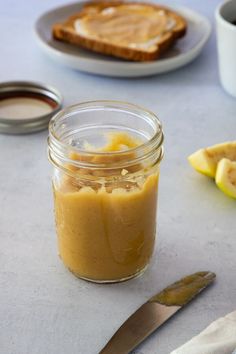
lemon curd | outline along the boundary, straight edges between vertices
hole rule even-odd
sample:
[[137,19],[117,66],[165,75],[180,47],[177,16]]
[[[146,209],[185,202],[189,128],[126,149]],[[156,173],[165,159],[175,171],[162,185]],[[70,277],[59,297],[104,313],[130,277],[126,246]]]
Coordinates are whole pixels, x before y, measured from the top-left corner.
[[[93,144],[91,140],[96,141],[96,134],[100,134],[89,126],[89,132],[86,131],[86,139],[83,127],[79,144],[79,149],[73,148],[74,141],[68,139],[70,144],[62,145],[61,150],[56,150],[58,146],[58,141],[54,142],[54,136],[49,137],[49,157],[55,168],[53,182],[56,228],[58,239],[58,245],[60,257],[67,268],[78,277],[95,282],[114,282],[129,279],[141,273],[147,266],[153,253],[156,230],[156,210],[160,160],[162,156],[162,136],[158,143],[150,147],[141,134],[137,134],[126,130],[110,129],[102,134],[102,144]],[[66,152],[60,152],[66,147]]]
[[[72,178],[65,177],[59,187],[54,186],[56,224],[58,237],[59,253],[65,265],[77,276],[97,280],[106,280],[126,278],[142,270],[148,263],[153,251],[155,235],[157,186],[158,182],[158,173],[156,172],[146,178],[142,176],[137,183],[135,179],[128,182],[122,181],[110,183],[106,186],[107,179],[106,175],[99,186],[90,181],[78,183]],[[108,144],[101,150],[109,152],[136,146],[136,142],[126,134],[114,134]],[[80,155],[72,154],[73,159],[80,159]],[[108,155],[99,159],[114,159]],[[130,171],[121,169],[121,175]],[[87,173],[92,175],[94,171],[88,170]],[[117,154],[114,160],[122,158]],[[98,156],[93,158],[97,160]]]

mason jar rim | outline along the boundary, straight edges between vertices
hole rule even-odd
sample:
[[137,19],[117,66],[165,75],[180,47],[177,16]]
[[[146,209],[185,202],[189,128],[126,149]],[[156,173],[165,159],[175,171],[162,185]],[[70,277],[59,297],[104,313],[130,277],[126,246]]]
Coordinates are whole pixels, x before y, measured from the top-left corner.
[[[62,151],[67,151],[69,147],[69,150],[79,154],[82,156],[117,156],[115,155],[124,156],[131,152],[138,153],[143,151],[146,156],[145,149],[148,148],[158,150],[162,147],[164,137],[161,123],[157,116],[151,111],[138,105],[124,101],[114,100],[96,100],[92,101],[87,101],[69,106],[61,110],[50,120],[49,127],[49,136],[48,140],[50,160],[52,160],[51,153],[55,153],[55,150],[62,149]],[[119,106],[129,113],[133,109],[137,110],[137,115],[146,115],[151,121],[154,128],[155,126],[155,133],[151,138],[136,147],[126,150],[105,152],[93,150],[84,150],[61,141],[55,131],[54,125],[58,120],[66,115],[69,115],[78,111],[86,111],[108,109],[119,109]],[[85,162],[77,161],[67,158],[63,161],[72,162],[76,165],[84,167],[88,167],[92,165],[95,167],[107,167],[107,164],[98,163],[97,165]],[[161,151],[159,160],[162,160],[163,151]]]

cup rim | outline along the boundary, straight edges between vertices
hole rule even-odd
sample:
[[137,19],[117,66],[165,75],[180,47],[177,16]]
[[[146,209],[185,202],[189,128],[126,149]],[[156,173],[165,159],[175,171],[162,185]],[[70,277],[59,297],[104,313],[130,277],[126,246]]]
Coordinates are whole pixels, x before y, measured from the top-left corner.
[[[48,149],[48,156],[50,161],[55,166],[64,169],[64,171],[68,173],[68,169],[64,168],[62,165],[57,163],[57,161],[63,161],[63,163],[73,165],[80,168],[95,168],[108,169],[112,167],[107,163],[103,162],[94,163],[86,159],[86,157],[90,158],[92,156],[124,156],[124,160],[118,160],[115,164],[112,160],[112,166],[114,168],[118,167],[125,162],[127,166],[133,164],[140,163],[140,161],[158,152],[158,162],[161,161],[163,154],[163,144],[164,136],[161,122],[154,113],[138,105],[122,101],[110,100],[97,100],[84,102],[67,107],[62,110],[52,118],[49,124]],[[87,110],[114,110],[130,112],[134,109],[142,116],[148,117],[155,127],[155,131],[153,136],[149,140],[145,141],[136,147],[121,151],[104,152],[91,150],[87,150],[71,146],[67,143],[60,140],[60,137],[55,130],[55,125],[62,117],[69,116],[79,111],[84,112]],[[75,160],[68,157],[68,151],[81,155],[82,160]],[[132,159],[127,158],[132,151],[138,155]]]
[[215,14],[215,18],[217,22],[220,22],[225,25],[230,29],[236,32],[236,26],[231,23],[224,18],[221,13],[221,11],[225,5],[226,5],[230,2],[235,1],[233,0],[229,0],[222,2],[216,7]]
[[[93,109],[97,110],[98,109],[117,108],[117,109],[121,108],[129,110],[135,109],[139,111],[140,115],[144,114],[149,117],[149,118],[155,126],[156,130],[154,134],[150,139],[138,146],[134,148],[129,149],[129,152],[133,151],[137,151],[141,148],[145,148],[149,146],[155,145],[156,139],[161,138],[160,144],[162,141],[163,131],[162,124],[156,114],[149,110],[139,105],[124,101],[114,100],[92,100],[88,101],[82,102],[66,107],[62,109],[51,118],[48,129],[50,138],[54,140],[59,144],[64,147],[68,147],[68,144],[61,142],[58,136],[55,132],[54,125],[61,117],[72,114],[79,110]],[[107,152],[100,152],[92,151],[76,148],[71,147],[70,145],[70,149],[75,151],[84,155],[88,154],[104,155],[108,154]],[[128,151],[120,151],[116,152],[111,152],[110,154],[115,155],[119,155],[123,154],[125,155]]]

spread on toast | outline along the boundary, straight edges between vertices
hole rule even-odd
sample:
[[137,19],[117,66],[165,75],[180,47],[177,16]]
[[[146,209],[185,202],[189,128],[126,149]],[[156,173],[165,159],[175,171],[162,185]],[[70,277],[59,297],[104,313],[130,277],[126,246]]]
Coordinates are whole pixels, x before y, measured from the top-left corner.
[[135,61],[147,61],[157,59],[159,55],[167,50],[176,40],[184,35],[187,27],[186,22],[182,17],[171,10],[162,6],[147,3],[129,2],[112,2],[101,2],[87,3],[80,12],[71,16],[64,24],[55,24],[53,27],[53,36],[57,39],[71,43],[101,53]]

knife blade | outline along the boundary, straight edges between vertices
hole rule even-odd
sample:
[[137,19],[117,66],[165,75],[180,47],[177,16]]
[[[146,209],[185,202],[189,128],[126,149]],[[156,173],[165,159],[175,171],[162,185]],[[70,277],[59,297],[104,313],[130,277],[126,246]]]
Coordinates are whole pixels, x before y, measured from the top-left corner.
[[213,282],[216,276],[215,273],[202,271],[187,276],[169,286],[151,298],[129,317],[116,332],[101,351],[98,354],[127,354],[142,342],[146,338],[179,310],[185,306],[188,303],[198,294],[210,284]]

